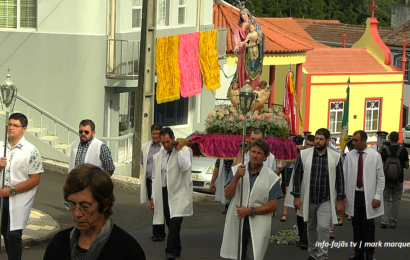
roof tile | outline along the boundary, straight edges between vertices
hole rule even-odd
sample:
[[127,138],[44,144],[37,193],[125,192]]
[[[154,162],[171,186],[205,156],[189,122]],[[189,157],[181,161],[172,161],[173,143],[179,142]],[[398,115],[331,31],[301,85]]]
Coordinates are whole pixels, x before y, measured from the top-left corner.
[[364,49],[340,48],[333,48],[331,49],[323,49],[308,51],[307,54],[306,61],[302,66],[310,73],[352,73],[360,71],[365,73],[386,72],[387,70],[369,53]]
[[407,40],[407,47],[410,47],[410,20],[404,24],[400,27],[389,33],[381,37],[384,42],[387,46],[391,46],[402,47],[403,45],[403,40]]
[[[366,29],[366,25],[360,25],[336,24],[313,23],[305,28],[306,32],[318,42],[335,43],[343,44],[343,35],[346,35],[346,44],[350,44],[352,45],[358,41],[362,36]],[[394,30],[391,28],[383,27],[379,27],[378,32],[381,38]]]
[[312,19],[296,18],[292,18],[303,28],[305,28],[310,25],[314,23],[331,24],[339,24],[341,23],[337,20],[320,20]]

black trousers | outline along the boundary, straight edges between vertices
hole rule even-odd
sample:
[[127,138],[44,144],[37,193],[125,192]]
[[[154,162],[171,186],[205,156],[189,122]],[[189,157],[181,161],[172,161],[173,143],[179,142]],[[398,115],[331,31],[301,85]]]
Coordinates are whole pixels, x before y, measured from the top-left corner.
[[170,218],[170,213],[168,201],[168,194],[167,187],[163,187],[162,189],[163,199],[163,205],[165,220],[168,227],[168,231],[167,246],[165,250],[166,253],[172,253],[178,255],[180,255],[181,249],[182,249],[180,236],[181,225],[183,220],[183,217],[178,217]]
[[252,248],[252,240],[250,226],[249,220],[249,216],[246,216],[243,220],[243,224],[242,243],[242,251],[241,260],[252,259],[253,259],[254,256]]
[[352,217],[353,235],[353,240],[356,244],[355,249],[356,254],[363,255],[363,253],[370,254],[374,254],[374,247],[365,247],[365,242],[375,242],[375,224],[374,219],[367,219],[365,200],[364,192],[357,191],[355,192],[354,211],[354,217]]
[[22,231],[24,230],[16,230],[10,231],[9,210],[9,198],[5,196],[4,200],[3,211],[2,215],[1,228],[1,234],[2,234],[4,238],[5,246],[8,257],[9,260],[21,260],[22,256]]
[[303,217],[297,215],[297,221],[298,231],[301,243],[308,244],[307,229],[307,222],[304,222],[304,221]]
[[[163,224],[161,225],[153,225],[153,236],[159,238],[165,238],[166,235],[165,230],[165,225]],[[152,191],[152,180],[148,178],[146,178],[146,184],[148,195],[149,200],[151,199]]]

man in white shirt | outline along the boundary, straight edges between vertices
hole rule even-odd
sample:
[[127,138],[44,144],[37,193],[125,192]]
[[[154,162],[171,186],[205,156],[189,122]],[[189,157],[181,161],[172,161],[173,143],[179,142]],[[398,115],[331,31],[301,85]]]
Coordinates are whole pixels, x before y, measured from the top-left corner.
[[152,176],[153,180],[152,193],[152,198],[150,204],[151,211],[154,211],[153,225],[164,224],[164,218],[168,227],[167,246],[165,250],[167,260],[172,260],[180,256],[181,250],[180,230],[183,217],[193,216],[193,189],[191,176],[192,162],[192,150],[188,147],[183,145],[181,140],[175,141],[175,137],[173,132],[170,128],[166,127],[160,131],[160,135],[162,147],[160,151],[153,156],[153,167]]
[[356,245],[355,249],[355,254],[350,257],[349,260],[373,260],[374,251],[374,247],[365,247],[365,243],[369,243],[373,244],[375,241],[375,225],[374,218],[384,215],[383,204],[383,193],[385,185],[385,178],[383,170],[383,165],[381,155],[376,151],[367,146],[367,134],[361,130],[354,133],[352,139],[355,150],[353,150],[346,155],[343,167],[343,171],[345,176],[346,190],[346,214],[352,217],[353,235],[353,241]]
[[94,137],[96,132],[95,129],[95,125],[93,121],[88,119],[80,121],[79,132],[80,140],[73,142],[71,146],[71,151],[70,155],[68,172],[69,172],[78,165],[85,163],[89,163],[99,167],[103,169],[112,175],[115,169],[110,150],[107,145],[100,140]]
[[[141,178],[140,195],[140,200],[142,204],[146,202],[151,199],[152,191],[152,180],[153,160],[153,156],[161,150],[160,133],[161,128],[162,130],[162,125],[158,123],[154,123],[151,127],[151,136],[152,140],[147,142],[142,145],[140,156],[140,162],[143,167]],[[153,225],[153,234],[150,238],[155,242],[165,241],[165,225]]]
[[5,173],[1,175],[0,182],[4,179],[4,188],[0,190],[0,196],[3,203],[3,208],[1,226],[1,234],[3,235],[7,253],[10,260],[20,260],[22,256],[22,230],[26,227],[40,178],[43,169],[41,157],[36,147],[31,144],[24,138],[24,134],[27,129],[28,121],[25,115],[18,113],[14,113],[9,118],[7,132],[8,130],[8,139],[7,144],[6,155],[4,158],[4,142],[0,142],[0,169],[2,172],[5,167]]

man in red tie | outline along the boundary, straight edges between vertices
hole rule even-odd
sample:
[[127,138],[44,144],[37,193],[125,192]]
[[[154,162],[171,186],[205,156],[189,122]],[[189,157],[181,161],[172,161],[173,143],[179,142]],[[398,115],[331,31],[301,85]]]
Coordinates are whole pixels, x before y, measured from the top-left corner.
[[352,216],[353,234],[353,241],[355,244],[355,254],[348,259],[350,260],[373,260],[374,248],[370,244],[375,241],[375,227],[374,218],[383,215],[383,192],[385,184],[385,180],[381,155],[376,151],[367,146],[367,134],[361,130],[354,133],[352,139],[353,145],[355,149],[347,154],[344,163],[343,167],[346,183],[346,214]]

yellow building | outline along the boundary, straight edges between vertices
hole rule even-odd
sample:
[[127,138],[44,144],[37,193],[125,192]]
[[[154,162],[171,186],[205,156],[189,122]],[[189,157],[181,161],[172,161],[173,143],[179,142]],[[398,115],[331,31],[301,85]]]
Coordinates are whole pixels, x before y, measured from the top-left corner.
[[318,128],[327,127],[333,135],[339,137],[346,98],[347,81],[350,77],[349,124],[349,135],[358,130],[365,130],[368,134],[370,143],[375,142],[377,138],[376,131],[398,131],[402,140],[401,126],[400,128],[403,97],[403,72],[390,65],[392,57],[389,49],[381,40],[377,31],[377,19],[372,17],[367,19],[367,28],[361,39],[350,48],[318,50],[307,51],[306,61],[303,65],[303,90],[302,103],[304,118],[304,130],[315,132]]

